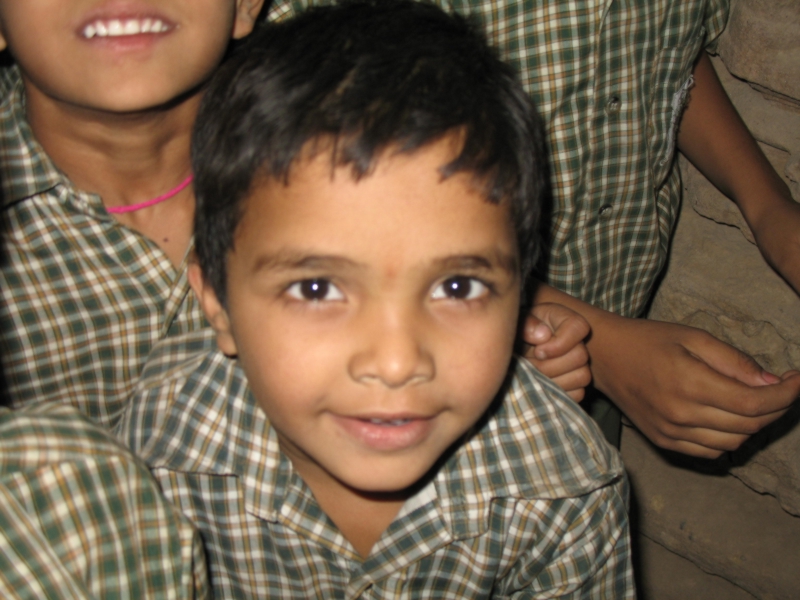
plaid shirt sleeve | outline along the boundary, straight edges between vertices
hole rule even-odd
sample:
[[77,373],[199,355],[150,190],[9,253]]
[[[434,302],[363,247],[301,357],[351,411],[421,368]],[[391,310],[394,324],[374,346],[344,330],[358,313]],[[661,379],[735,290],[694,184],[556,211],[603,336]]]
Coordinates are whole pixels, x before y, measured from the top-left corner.
[[628,511],[629,485],[618,453],[605,443],[601,433],[580,407],[566,397],[562,390],[523,360],[519,359],[513,384],[503,410],[487,426],[482,435],[465,446],[455,468],[450,470],[451,481],[462,481],[461,488],[479,494],[493,485],[470,472],[493,472],[494,486],[499,482],[498,471],[512,475],[522,493],[504,498],[483,496],[497,506],[495,514],[507,514],[503,529],[506,533],[501,564],[507,565],[495,588],[497,597],[616,600],[635,597]]
[[[520,559],[503,579],[497,582],[497,597],[540,598],[615,600],[634,597],[634,586],[631,563],[631,550],[627,509],[627,480],[622,478],[585,496],[559,501],[528,501],[518,503],[509,529],[510,539],[521,545],[530,541],[532,531],[540,536],[533,552],[520,552]],[[513,552],[514,544],[509,543],[506,550]]]
[[61,405],[42,405],[34,409],[0,410],[0,597],[24,599],[45,598],[143,598],[176,599],[204,598],[209,596],[205,559],[198,532],[164,499],[147,469],[108,434],[90,423],[73,408]]

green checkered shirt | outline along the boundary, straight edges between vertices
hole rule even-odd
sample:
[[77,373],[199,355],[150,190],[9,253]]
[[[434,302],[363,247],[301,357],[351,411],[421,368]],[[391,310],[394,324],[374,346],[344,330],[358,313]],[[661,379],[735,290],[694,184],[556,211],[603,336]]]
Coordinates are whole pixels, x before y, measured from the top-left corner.
[[0,597],[7,599],[37,599],[46,598],[75,599],[114,598],[122,600],[208,598],[209,594],[206,564],[199,535],[192,525],[164,500],[146,467],[105,433],[70,406],[52,405],[12,411],[0,408]]
[[[502,57],[514,65],[545,122],[549,147],[554,201],[548,281],[557,288],[600,307],[629,317],[641,314],[665,260],[680,200],[680,180],[675,158],[675,137],[693,65],[700,49],[718,36],[727,20],[728,0],[633,0],[622,2],[610,0],[440,0],[434,2],[463,14],[474,14],[484,26],[490,42],[498,48]],[[329,0],[275,0],[270,9],[270,18],[281,19],[312,4],[326,4]]]
[[[168,499],[198,526],[205,542],[214,594],[222,598],[391,598],[486,599],[491,597],[624,599],[634,597],[627,511],[627,481],[617,452],[606,444],[595,424],[561,390],[521,360],[512,387],[496,411],[441,467],[429,484],[408,501],[365,560],[360,557],[316,502],[312,493],[279,449],[276,435],[262,410],[257,408],[238,362],[215,351],[211,333],[197,332],[183,338],[169,338],[156,347],[120,426],[120,436],[148,463]],[[177,365],[170,358],[186,351],[199,352],[195,358]]]
[[7,392],[13,405],[20,406],[55,397],[69,400],[96,421],[106,426],[114,424],[154,342],[166,336],[197,329],[206,324],[188,284],[184,268],[176,269],[158,247],[143,236],[119,224],[105,210],[99,197],[78,191],[52,163],[35,140],[25,118],[24,94],[18,73],[13,68],[3,74],[0,108],[0,188],[2,195],[0,223],[0,356]]

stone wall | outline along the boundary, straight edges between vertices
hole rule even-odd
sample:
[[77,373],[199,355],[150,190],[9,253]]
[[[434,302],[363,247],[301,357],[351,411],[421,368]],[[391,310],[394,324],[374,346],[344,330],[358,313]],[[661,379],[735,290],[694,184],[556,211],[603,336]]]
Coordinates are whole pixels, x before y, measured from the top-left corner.
[[[725,461],[692,461],[655,450],[633,428],[624,428],[622,453],[632,478],[638,520],[641,594],[645,600],[704,598],[800,599],[800,405],[788,415],[753,438]],[[668,268],[653,304],[649,317],[699,327],[755,357],[766,368],[776,373],[800,368],[800,297],[764,262],[737,207],[681,158],[684,198]],[[800,0],[733,0],[728,28],[719,41],[715,67],[732,100],[778,172],[784,176],[796,200],[800,198]]]

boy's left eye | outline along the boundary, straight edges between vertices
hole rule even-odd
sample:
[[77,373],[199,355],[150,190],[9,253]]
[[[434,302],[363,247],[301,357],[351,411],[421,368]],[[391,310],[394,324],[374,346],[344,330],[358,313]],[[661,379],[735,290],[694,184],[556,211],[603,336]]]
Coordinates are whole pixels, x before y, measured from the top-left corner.
[[487,285],[480,281],[474,278],[465,276],[454,276],[445,280],[436,287],[431,295],[432,299],[445,299],[470,300],[479,298],[487,294],[489,290]]
[[331,301],[344,300],[344,295],[333,283],[326,279],[320,278],[299,281],[290,285],[286,292],[291,297],[297,300],[308,301]]

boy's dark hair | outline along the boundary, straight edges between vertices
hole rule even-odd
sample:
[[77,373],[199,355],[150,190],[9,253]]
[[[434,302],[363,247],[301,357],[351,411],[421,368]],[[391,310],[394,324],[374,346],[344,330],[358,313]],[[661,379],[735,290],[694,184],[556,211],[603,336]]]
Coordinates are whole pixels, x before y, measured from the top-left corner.
[[455,132],[464,141],[459,156],[441,168],[443,178],[458,172],[471,173],[491,203],[509,202],[516,230],[523,282],[527,280],[539,252],[538,228],[546,176],[543,136],[537,113],[509,67],[498,59],[476,27],[429,4],[407,0],[365,0],[313,8],[284,23],[263,25],[226,63],[212,79],[199,112],[192,147],[197,203],[195,222],[196,250],[202,271],[222,304],[226,303],[226,262],[249,189],[257,177],[287,182],[293,161],[307,157],[308,142],[322,141],[321,148],[333,150],[333,166],[351,165],[356,179],[369,173],[382,152],[390,148],[409,153]]

